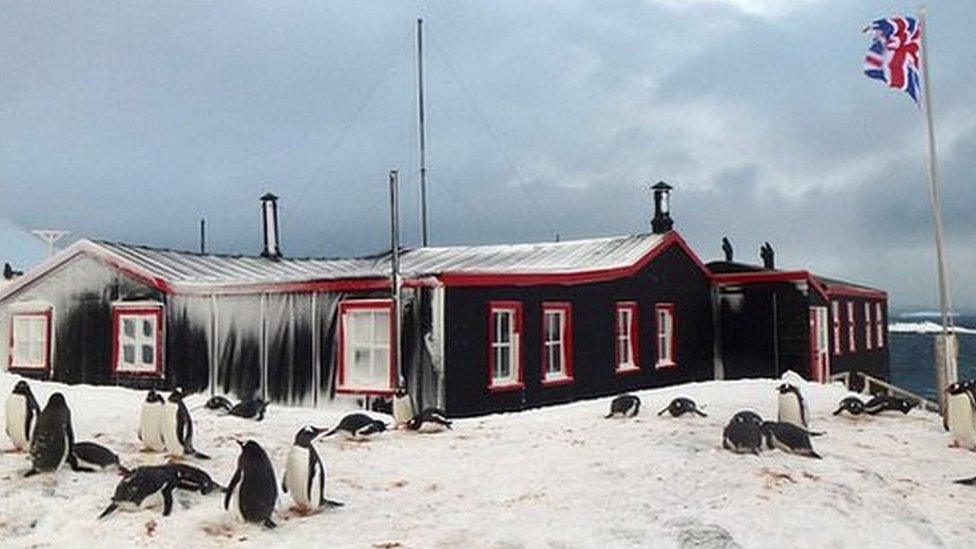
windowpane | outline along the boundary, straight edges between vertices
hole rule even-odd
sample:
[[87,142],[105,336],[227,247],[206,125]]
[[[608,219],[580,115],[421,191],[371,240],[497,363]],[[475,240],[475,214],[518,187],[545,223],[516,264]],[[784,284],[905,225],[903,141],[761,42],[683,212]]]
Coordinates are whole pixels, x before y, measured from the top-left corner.
[[506,311],[495,312],[497,319],[497,325],[495,341],[501,343],[508,343],[511,341],[510,337],[511,333],[510,332],[511,324],[510,313]]
[[135,325],[135,320],[131,318],[123,318],[123,334],[128,338],[135,338],[135,334],[136,330]]
[[123,345],[123,362],[131,365],[135,363],[135,346],[131,344]]
[[148,365],[154,365],[155,361],[154,350],[152,346],[148,345],[141,345],[142,353],[142,363]]
[[344,349],[343,364],[343,386],[350,389],[367,390],[388,390],[392,388],[390,384],[391,355],[390,340],[391,319],[389,311],[372,308],[353,308],[344,311],[342,320],[344,329],[343,340]]

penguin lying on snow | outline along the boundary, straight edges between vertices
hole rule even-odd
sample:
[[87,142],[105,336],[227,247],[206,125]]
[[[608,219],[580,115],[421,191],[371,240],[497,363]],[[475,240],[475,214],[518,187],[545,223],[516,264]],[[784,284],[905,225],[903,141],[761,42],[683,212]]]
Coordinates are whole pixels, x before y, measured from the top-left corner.
[[306,426],[297,432],[288,454],[284,475],[282,479],[282,491],[290,494],[299,509],[307,511],[325,506],[342,506],[342,503],[330,500],[325,497],[327,485],[327,469],[312,444],[313,440],[327,429]]
[[679,417],[687,413],[694,413],[701,417],[707,417],[707,414],[700,411],[694,401],[685,397],[678,397],[673,399],[668,406],[660,411],[657,415],[660,416],[667,412],[673,417]]
[[232,407],[229,411],[228,415],[249,419],[254,419],[257,421],[263,421],[268,404],[260,398],[255,399],[250,399],[243,401]]
[[30,452],[32,467],[24,476],[29,477],[38,473],[57,471],[66,461],[74,471],[94,472],[93,469],[79,465],[73,453],[74,439],[70,410],[62,394],[54,393],[49,399],[46,406],[39,416],[31,439]]
[[183,393],[178,387],[170,395],[162,411],[162,436],[167,452],[178,459],[185,455],[192,456],[202,459],[210,459],[210,457],[196,450],[193,445],[193,425],[191,416],[183,400]]
[[859,416],[865,413],[865,406],[862,400],[855,396],[850,396],[840,400],[837,410],[832,413],[836,416],[839,415],[844,411],[853,416]]
[[215,482],[209,474],[201,469],[187,464],[178,462],[170,462],[167,466],[175,471],[178,483],[177,487],[181,489],[200,493],[202,495],[207,495],[215,490],[226,491],[226,489]]
[[22,380],[17,382],[12,392],[7,398],[5,409],[5,422],[6,432],[17,451],[25,451],[29,449],[33,426],[40,413],[40,408],[27,382]]
[[382,421],[376,420],[365,414],[361,413],[353,413],[345,416],[336,427],[325,433],[322,437],[328,437],[339,431],[344,431],[351,436],[358,437],[363,437],[386,430],[386,424]]
[[783,383],[777,388],[778,394],[778,421],[792,424],[807,430],[809,423],[809,412],[807,404],[798,387],[788,383]]
[[807,457],[822,459],[813,449],[810,439],[810,433],[804,429],[791,423],[781,422],[764,422],[760,427],[768,449],[777,448],[785,452]]
[[121,465],[118,455],[109,449],[103,446],[93,442],[78,442],[73,445],[72,452],[78,464],[90,467],[94,469],[105,469],[110,467],[114,467],[124,474],[130,471]]
[[951,446],[972,449],[976,448],[976,396],[973,391],[974,383],[968,380],[951,384],[946,390],[946,412],[943,417],[944,428],[951,434]]
[[758,455],[762,447],[763,436],[761,428],[763,421],[759,415],[750,411],[743,411],[734,415],[723,431],[723,448],[736,453],[750,453]]
[[242,447],[235,472],[228,486],[224,499],[224,508],[231,511],[239,519],[247,522],[263,524],[267,528],[277,527],[271,518],[277,498],[277,486],[274,470],[268,455],[259,444],[251,440],[244,443],[237,442]]
[[167,516],[171,513],[173,505],[173,490],[179,486],[179,479],[175,469],[167,465],[138,467],[124,476],[117,486],[109,506],[99,515],[98,519],[103,519],[118,509],[129,511],[163,506],[163,516]]
[[604,417],[608,419],[618,414],[627,417],[635,417],[639,412],[641,402],[640,398],[634,395],[629,394],[625,394],[616,397],[611,401],[610,412]]
[[205,403],[204,408],[211,410],[222,410],[230,412],[233,407],[233,405],[230,400],[223,396],[217,395],[212,397]]
[[163,452],[166,448],[162,435],[162,417],[165,401],[155,390],[150,390],[147,395],[143,403],[140,413],[140,422],[138,436],[145,449],[155,452]]
[[407,428],[414,431],[433,432],[443,431],[445,429],[452,429],[452,422],[448,420],[444,411],[437,408],[427,408],[413,418],[408,421]]
[[412,401],[408,392],[405,386],[399,385],[395,390],[393,399],[392,408],[394,422],[396,427],[404,426],[414,418]]
[[865,412],[871,415],[875,415],[887,411],[899,411],[906,414],[917,405],[909,400],[903,398],[885,395],[880,395],[874,397],[865,404]]

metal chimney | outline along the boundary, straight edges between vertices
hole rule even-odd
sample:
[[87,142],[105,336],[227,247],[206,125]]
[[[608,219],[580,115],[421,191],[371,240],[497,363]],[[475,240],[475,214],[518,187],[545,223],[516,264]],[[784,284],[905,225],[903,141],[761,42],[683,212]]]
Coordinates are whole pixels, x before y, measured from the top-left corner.
[[652,219],[652,233],[657,234],[666,233],[672,229],[673,223],[669,213],[670,207],[670,196],[671,186],[662,181],[660,181],[652,187],[654,202],[654,216]]
[[263,217],[264,243],[264,249],[260,256],[276,260],[281,258],[277,202],[278,197],[269,192],[261,197]]

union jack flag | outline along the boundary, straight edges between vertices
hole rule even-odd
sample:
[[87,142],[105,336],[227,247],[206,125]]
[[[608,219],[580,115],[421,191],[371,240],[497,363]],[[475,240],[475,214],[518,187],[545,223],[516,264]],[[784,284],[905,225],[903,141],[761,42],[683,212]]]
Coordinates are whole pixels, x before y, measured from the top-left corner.
[[873,21],[863,32],[872,34],[872,43],[865,58],[864,73],[868,77],[886,82],[889,87],[904,90],[918,105],[921,97],[919,66],[920,68],[920,43],[922,30],[917,20],[912,17],[898,15]]

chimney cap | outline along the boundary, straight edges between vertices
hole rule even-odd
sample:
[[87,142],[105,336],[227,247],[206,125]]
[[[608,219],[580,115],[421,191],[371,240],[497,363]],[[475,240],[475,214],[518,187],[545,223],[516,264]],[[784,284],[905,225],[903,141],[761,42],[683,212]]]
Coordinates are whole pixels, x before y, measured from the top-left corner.
[[673,187],[663,181],[659,181],[659,182],[652,186],[652,189],[657,190],[671,190],[674,188]]
[[260,200],[265,201],[269,201],[269,200],[273,201],[278,199],[279,197],[275,195],[271,192],[268,192],[260,198]]

